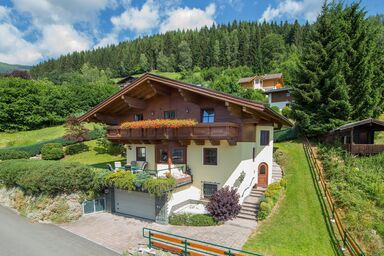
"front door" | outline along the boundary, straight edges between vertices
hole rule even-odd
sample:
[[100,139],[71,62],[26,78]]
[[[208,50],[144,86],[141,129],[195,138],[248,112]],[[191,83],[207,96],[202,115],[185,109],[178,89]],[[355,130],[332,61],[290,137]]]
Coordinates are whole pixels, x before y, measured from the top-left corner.
[[268,165],[266,163],[262,163],[259,165],[258,172],[258,180],[257,185],[263,187],[267,187],[268,185]]

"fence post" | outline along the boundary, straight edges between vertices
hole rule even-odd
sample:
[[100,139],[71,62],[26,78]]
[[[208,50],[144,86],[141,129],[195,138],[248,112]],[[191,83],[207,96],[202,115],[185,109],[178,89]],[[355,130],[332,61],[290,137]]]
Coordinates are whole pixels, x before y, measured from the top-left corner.
[[345,230],[344,228],[343,237],[343,243],[346,248],[347,236],[346,238],[347,232],[346,228]]
[[186,238],[184,241],[184,254],[185,256],[189,255],[188,250],[188,242]]
[[152,233],[153,232],[149,231],[148,244],[148,248],[151,249],[152,247],[152,243],[151,239]]

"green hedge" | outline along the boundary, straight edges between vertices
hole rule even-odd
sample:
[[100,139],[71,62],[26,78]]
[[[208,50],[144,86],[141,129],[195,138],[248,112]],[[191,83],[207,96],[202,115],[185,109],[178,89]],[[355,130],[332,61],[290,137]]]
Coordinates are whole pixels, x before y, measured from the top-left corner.
[[219,224],[212,215],[206,214],[174,214],[169,217],[169,222],[171,225],[192,226],[214,226]]
[[109,173],[103,177],[104,182],[102,183],[106,186],[113,187],[131,191],[140,190],[158,196],[160,196],[170,191],[176,187],[176,181],[173,177],[169,178],[153,178],[152,176],[139,173],[137,174],[132,174],[131,172],[119,170],[119,171]]
[[286,128],[287,129],[278,130],[274,132],[274,142],[280,142],[289,140],[293,140],[297,138],[299,134],[298,129],[295,125],[294,127]]
[[74,155],[83,152],[89,151],[89,147],[86,144],[82,143],[78,143],[76,144],[70,145],[65,148],[65,154],[68,155]]
[[271,212],[281,195],[284,188],[285,190],[287,183],[286,179],[282,178],[279,183],[273,183],[269,185],[262,199],[260,204],[260,208],[257,215],[258,220],[261,220],[266,219]]
[[30,157],[28,153],[24,151],[19,150],[15,150],[11,149],[12,150],[4,150],[0,151],[0,160],[18,159],[26,159]]
[[42,159],[47,160],[58,160],[64,157],[64,154],[63,145],[59,143],[48,143],[50,144],[45,144],[41,149]]
[[9,160],[0,162],[0,183],[4,184],[7,187],[19,187],[29,194],[45,194],[54,195],[62,193],[88,192],[99,188],[95,184],[96,171],[87,166],[82,164],[57,161],[33,160],[26,160]]

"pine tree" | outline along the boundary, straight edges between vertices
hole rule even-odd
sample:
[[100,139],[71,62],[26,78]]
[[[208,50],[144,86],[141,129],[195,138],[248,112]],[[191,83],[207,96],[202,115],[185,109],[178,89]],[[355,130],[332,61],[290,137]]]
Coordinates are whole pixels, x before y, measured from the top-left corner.
[[178,67],[180,71],[188,70],[192,68],[192,55],[189,45],[186,41],[183,41],[179,44],[178,49]]

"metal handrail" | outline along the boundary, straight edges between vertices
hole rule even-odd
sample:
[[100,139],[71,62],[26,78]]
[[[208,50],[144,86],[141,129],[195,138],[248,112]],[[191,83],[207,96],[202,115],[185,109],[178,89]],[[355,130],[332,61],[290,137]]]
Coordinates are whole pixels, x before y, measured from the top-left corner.
[[[323,172],[318,163],[315,159],[316,159],[315,155],[312,149],[309,141],[307,137],[305,137],[304,148],[310,161],[310,167],[312,166],[319,180],[316,179],[316,184],[319,184],[322,189],[325,196],[326,200],[321,197],[324,202],[328,203],[327,212],[329,216],[329,212],[330,210],[332,218],[329,219],[329,223],[332,225],[334,223],[338,231],[342,243],[348,251],[350,255],[357,256],[365,256],[365,254],[354,238],[350,234],[343,224],[341,220],[340,216],[336,207],[327,183]],[[336,235],[335,231],[333,235]],[[334,231],[334,229],[331,230]]]
[[[255,256],[263,256],[260,254],[246,251],[232,248],[227,246],[220,245],[213,243],[195,239],[173,234],[162,231],[149,228],[143,228],[142,231],[143,237],[148,239],[148,247],[151,248],[153,247],[153,241],[158,242],[176,247],[182,252],[182,255],[188,255],[192,252],[197,252],[202,253],[205,255],[210,255],[214,256],[223,255],[235,256],[240,254],[246,256],[246,255]],[[210,249],[218,249],[226,252],[220,253],[218,252],[214,253],[208,252],[201,248],[201,246],[194,247],[192,242],[197,243],[200,245],[205,246],[203,245],[212,246]],[[161,239],[153,236],[157,234],[161,235],[166,237],[164,238],[169,238],[169,240]]]
[[246,191],[251,187],[253,182],[255,178],[254,176],[251,181],[249,186],[244,190],[241,197],[243,197]]

